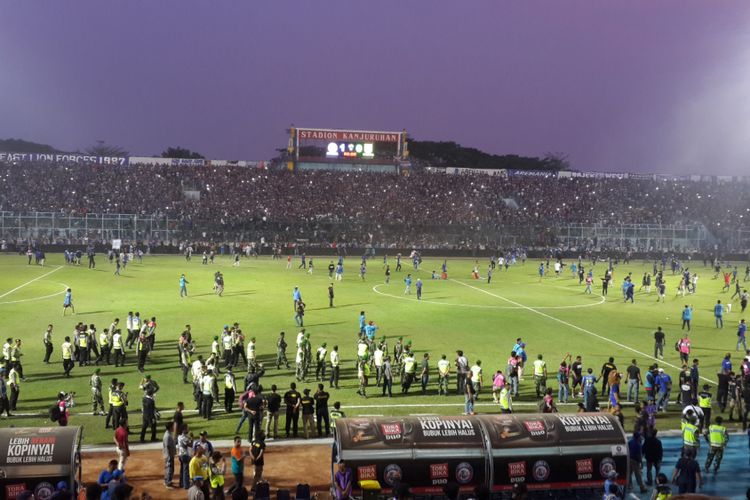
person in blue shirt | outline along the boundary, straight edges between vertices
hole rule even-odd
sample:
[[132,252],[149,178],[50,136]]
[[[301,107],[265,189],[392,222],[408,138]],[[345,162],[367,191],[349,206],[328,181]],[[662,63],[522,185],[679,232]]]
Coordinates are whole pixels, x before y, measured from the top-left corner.
[[718,300],[716,306],[715,304],[714,311],[716,328],[723,328],[723,316],[724,308],[720,300]]
[[102,488],[106,488],[111,480],[112,480],[114,471],[117,470],[118,464],[117,460],[110,460],[108,464],[107,469],[102,470],[98,478],[97,482]]
[[540,263],[538,270],[539,277],[541,282],[542,279],[544,275],[544,263]]
[[298,302],[302,301],[301,296],[301,292],[297,286],[295,286],[293,290],[293,299],[294,303],[293,304],[293,309],[296,313]]
[[421,279],[419,277],[416,281],[416,288],[417,296],[417,300],[421,300],[422,293],[422,289],[423,283]]
[[642,442],[643,444],[642,438],[639,432],[634,432],[631,439],[628,442],[630,468],[629,466],[631,478],[635,475],[635,481],[638,485],[640,489],[640,493],[645,493],[647,490],[643,481],[642,473],[643,459]]
[[584,400],[584,405],[587,411],[590,411],[590,401],[594,396],[597,379],[593,372],[592,368],[588,368],[587,374],[582,377],[583,396]]
[[69,307],[74,315],[75,313],[75,309],[72,302],[72,291],[69,287],[65,293],[63,307],[63,316],[65,316],[66,311]]
[[366,333],[365,332],[366,322],[365,311],[361,311],[360,313],[359,320],[359,332],[362,334]]
[[682,312],[682,329],[684,330],[687,325],[687,331],[690,331],[691,327],[690,323],[692,318],[693,308],[686,304]]
[[746,333],[747,327],[745,321],[746,320],[742,318],[738,326],[737,337],[738,337],[737,342],[736,350],[739,350],[740,345],[742,345],[744,351],[747,351],[746,338]]
[[411,287],[412,281],[411,274],[408,274],[406,278],[404,280],[405,285],[405,289],[404,294],[406,294],[410,295],[411,293]]
[[666,411],[668,406],[670,393],[672,384],[672,378],[659,367],[655,382],[658,389],[658,394],[656,403],[657,407],[657,411]]
[[445,274],[447,273],[447,260],[444,260],[442,264],[442,273]]
[[635,286],[632,282],[628,281],[627,283],[627,287],[625,295],[625,301],[626,303],[629,299],[633,304],[634,302],[634,290]]
[[378,328],[378,327],[373,321],[369,321],[367,325],[365,326],[364,331],[365,334],[367,338],[370,342],[374,341],[375,335]]
[[728,374],[733,371],[732,370],[731,354],[727,353],[722,361],[721,368],[722,366],[722,372],[726,374]]
[[179,281],[180,291],[180,297],[187,296],[188,294],[186,286],[189,282],[186,279],[185,275],[181,274]]

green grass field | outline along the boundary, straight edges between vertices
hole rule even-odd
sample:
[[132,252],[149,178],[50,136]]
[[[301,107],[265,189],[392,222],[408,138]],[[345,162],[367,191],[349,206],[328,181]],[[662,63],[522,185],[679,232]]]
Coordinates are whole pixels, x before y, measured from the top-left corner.
[[[0,420],[0,425],[35,426],[48,423],[47,410],[60,390],[78,393],[70,424],[84,426],[86,443],[111,443],[111,431],[104,429],[104,418],[83,414],[91,411],[88,381],[94,367],[75,367],[72,378],[63,380],[60,344],[78,321],[96,324],[99,332],[118,316],[123,323],[128,311],[139,311],[142,317],[158,316],[157,347],[146,369],[161,385],[156,407],[170,411],[180,399],[192,410],[192,386],[182,384],[175,342],[186,323],[191,323],[199,352],[207,356],[213,336],[220,333],[223,325],[238,321],[247,337],[256,337],[259,357],[270,368],[261,383],[268,388],[273,382],[285,390],[293,379],[293,370],[273,369],[277,333],[286,330],[290,346],[287,354],[293,363],[293,343],[297,331],[292,312],[292,288],[299,285],[308,308],[304,323],[315,347],[324,342],[341,346],[343,387],[332,391],[332,401],[340,400],[347,415],[449,414],[463,412],[463,396],[437,397],[436,363],[442,353],[453,359],[457,349],[463,349],[472,364],[478,357],[483,363],[486,388],[495,369],[503,368],[517,336],[525,340],[530,360],[543,353],[553,375],[564,353],[583,356],[584,367],[593,367],[596,373],[610,355],[622,372],[634,357],[642,368],[653,361],[653,330],[660,324],[668,334],[664,361],[660,363],[676,380],[679,358],[672,347],[680,334],[680,312],[685,303],[694,305],[693,354],[701,359],[701,375],[713,381],[725,351],[734,353],[739,305],[726,317],[724,330],[715,330],[712,309],[717,299],[730,299],[708,268],[694,268],[700,275],[698,294],[683,299],[674,296],[678,278],[667,275],[667,304],[657,303],[655,294],[636,293],[635,304],[624,304],[619,288],[623,276],[631,270],[637,282],[649,266],[639,263],[618,266],[608,300],[604,301],[598,294],[586,295],[568,270],[560,278],[548,277],[539,283],[536,260],[496,273],[491,284],[469,277],[473,260],[451,259],[448,263],[450,280],[430,280],[431,269],[439,270],[442,260],[426,259],[417,275],[425,281],[423,301],[403,296],[403,281],[409,266],[404,261],[404,272],[394,273],[390,284],[383,284],[382,256],[370,261],[366,282],[357,277],[358,258],[346,260],[344,280],[336,283],[336,308],[328,308],[326,257],[315,258],[316,270],[312,276],[298,269],[286,270],[286,260],[242,259],[240,267],[232,267],[230,257],[219,257],[214,265],[201,265],[199,257],[188,263],[182,257],[146,256],[142,264],[130,264],[120,277],[113,276],[113,267],[100,256],[97,270],[65,265],[61,254],[49,255],[46,267],[28,266],[23,256],[0,256],[0,337],[23,338],[26,382],[22,383],[17,416]],[[413,394],[382,398],[373,386],[367,399],[358,396],[354,361],[360,309],[380,326],[378,336],[387,335],[391,348],[397,336],[411,340],[420,360],[423,352],[431,352],[433,374],[428,395]],[[105,386],[113,375],[125,381],[130,395],[131,431],[140,430],[140,379],[133,351],[125,368],[101,367]],[[237,412],[205,422],[192,413],[188,420],[194,429],[207,429],[213,439],[232,437],[238,417]],[[516,407],[517,411],[536,411],[533,382],[526,375]],[[47,323],[54,323],[54,364],[43,365],[42,335]],[[72,287],[77,315],[62,317],[62,292],[66,286]],[[213,273],[218,268],[225,274],[226,292],[221,299],[212,293]],[[178,283],[180,272],[188,276],[190,297],[180,299]],[[476,411],[497,412],[486,390]],[[659,423],[660,428],[677,427],[677,410]],[[604,272],[604,263],[595,268],[597,278]],[[300,386],[315,389],[314,380]],[[557,388],[551,374],[550,387]],[[625,408],[628,419],[633,410]],[[561,410],[574,411],[574,405]]]

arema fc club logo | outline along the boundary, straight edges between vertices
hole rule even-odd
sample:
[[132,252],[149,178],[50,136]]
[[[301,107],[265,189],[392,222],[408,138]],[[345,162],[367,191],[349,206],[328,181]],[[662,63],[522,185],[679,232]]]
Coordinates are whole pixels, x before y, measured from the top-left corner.
[[606,479],[612,471],[616,471],[616,465],[615,460],[609,457],[605,457],[601,462],[599,468],[600,475]]
[[398,465],[394,464],[390,464],[385,467],[384,472],[384,480],[389,486],[393,486],[401,481],[402,475],[402,470]]
[[460,484],[466,484],[470,483],[473,479],[473,468],[470,464],[466,462],[462,462],[457,465],[456,470],[456,481]]
[[36,499],[43,500],[49,500],[52,496],[54,492],[53,486],[48,482],[42,482],[37,485],[34,491],[34,495]]
[[535,481],[541,482],[545,481],[549,478],[550,474],[550,466],[546,461],[542,460],[537,460],[534,464],[532,468],[532,476]]

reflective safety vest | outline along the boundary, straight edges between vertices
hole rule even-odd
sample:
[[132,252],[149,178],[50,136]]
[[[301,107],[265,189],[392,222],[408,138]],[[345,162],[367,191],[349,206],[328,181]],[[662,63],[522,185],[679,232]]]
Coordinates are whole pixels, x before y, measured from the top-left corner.
[[690,423],[683,422],[682,425],[683,445],[691,447],[698,447],[699,443],[697,438],[698,428],[694,425]]
[[511,406],[511,395],[508,389],[504,387],[500,392],[499,401],[501,409],[506,410],[510,410]]
[[365,356],[368,352],[368,346],[366,343],[360,342],[357,347],[357,353],[359,357],[361,357]]
[[409,374],[413,374],[414,373],[415,363],[415,359],[411,356],[407,356],[409,357],[404,358],[404,372]]
[[114,392],[111,386],[108,390],[108,404],[113,405],[113,400],[114,402],[113,396],[114,398]]
[[340,410],[332,409],[329,414],[331,420],[334,422],[338,419],[344,417],[344,413]]
[[88,347],[88,335],[86,334],[79,334],[78,338],[79,342],[79,347],[84,348]]
[[118,407],[123,406],[124,403],[121,392],[118,390],[111,392],[111,403],[113,407]]
[[726,427],[719,425],[714,424],[709,426],[709,442],[711,447],[722,448],[727,445],[727,431]]
[[109,338],[107,333],[102,332],[99,337],[99,342],[102,347],[107,346],[109,343]]
[[210,466],[210,483],[212,488],[216,488],[223,487],[224,483],[224,475],[220,473],[217,466]]
[[698,406],[701,408],[711,408],[712,398],[711,394],[706,392],[702,392],[698,394]]
[[65,360],[70,360],[72,357],[72,347],[70,343],[66,342],[62,344],[62,358]]
[[225,384],[226,388],[230,389],[234,389],[235,385],[235,380],[233,375],[229,373],[225,373]]

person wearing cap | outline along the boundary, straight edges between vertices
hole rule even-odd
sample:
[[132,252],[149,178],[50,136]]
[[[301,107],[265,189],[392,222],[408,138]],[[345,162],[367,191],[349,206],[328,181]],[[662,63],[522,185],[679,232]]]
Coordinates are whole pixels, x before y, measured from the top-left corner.
[[188,490],[187,496],[188,500],[208,500],[203,491],[204,483],[204,479],[202,475],[197,475],[192,478],[192,486]]
[[[101,370],[100,368],[96,368],[90,379],[90,385],[92,396],[92,414],[101,416],[105,415],[102,393],[102,383],[100,375]],[[98,407],[100,411],[96,411]]]

